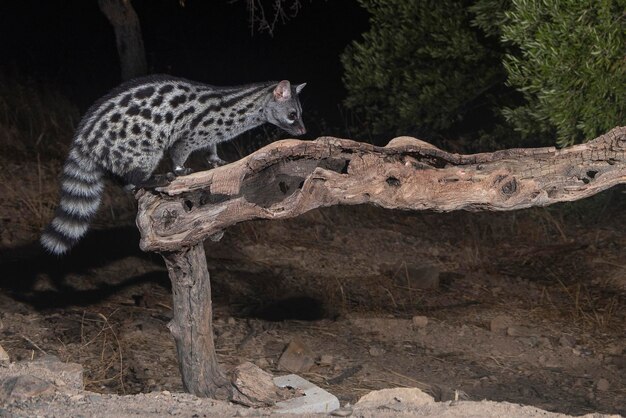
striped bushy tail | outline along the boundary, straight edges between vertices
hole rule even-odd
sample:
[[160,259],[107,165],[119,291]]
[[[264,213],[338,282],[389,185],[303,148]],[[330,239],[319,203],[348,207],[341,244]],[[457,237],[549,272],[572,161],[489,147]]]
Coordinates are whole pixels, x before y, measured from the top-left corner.
[[103,170],[98,164],[83,154],[75,146],[70,152],[65,164],[61,180],[60,201],[53,220],[42,234],[40,242],[50,253],[61,255],[67,252],[87,231],[91,220],[97,211],[100,203],[103,186]]

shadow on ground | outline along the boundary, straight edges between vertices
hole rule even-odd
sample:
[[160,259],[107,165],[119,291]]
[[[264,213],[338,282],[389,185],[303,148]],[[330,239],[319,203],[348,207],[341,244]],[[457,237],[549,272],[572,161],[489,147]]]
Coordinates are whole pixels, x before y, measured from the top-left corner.
[[[93,270],[107,266],[117,261],[132,257],[155,262],[155,266],[162,266],[158,255],[144,253],[139,248],[139,234],[134,225],[103,230],[92,230],[71,253],[63,257],[54,256],[45,252],[38,242],[12,247],[0,248],[0,289],[4,290],[12,299],[29,304],[36,309],[47,309],[71,306],[84,306],[96,303],[123,289],[145,283],[154,283],[167,288],[170,286],[167,273],[161,269],[147,272],[126,278],[118,283],[105,283],[99,282],[96,288],[81,289],[67,283],[68,276],[82,276],[86,281],[93,275]],[[48,289],[38,289],[37,282],[42,276],[47,276],[51,284]]]

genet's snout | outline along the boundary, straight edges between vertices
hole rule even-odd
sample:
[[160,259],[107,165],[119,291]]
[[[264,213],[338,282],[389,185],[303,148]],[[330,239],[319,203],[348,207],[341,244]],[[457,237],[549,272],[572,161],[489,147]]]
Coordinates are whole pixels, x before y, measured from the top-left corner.
[[301,125],[297,126],[292,126],[288,129],[285,129],[288,133],[295,136],[299,136],[303,135],[307,132],[305,127],[303,126],[305,125]]

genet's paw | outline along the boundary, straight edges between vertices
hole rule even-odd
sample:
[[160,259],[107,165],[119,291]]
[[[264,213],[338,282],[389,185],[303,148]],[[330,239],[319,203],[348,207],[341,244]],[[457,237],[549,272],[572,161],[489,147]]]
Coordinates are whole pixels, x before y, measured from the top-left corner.
[[207,161],[209,168],[215,168],[228,164],[228,162],[221,159],[220,157],[216,156],[212,156],[207,158]]
[[152,189],[167,186],[175,177],[171,172],[166,174],[162,174],[154,175],[147,179],[136,184],[130,184],[126,186],[129,190],[134,191],[138,189]]
[[174,175],[177,176],[182,176],[187,175],[192,173],[192,169],[190,168],[178,166],[174,168]]

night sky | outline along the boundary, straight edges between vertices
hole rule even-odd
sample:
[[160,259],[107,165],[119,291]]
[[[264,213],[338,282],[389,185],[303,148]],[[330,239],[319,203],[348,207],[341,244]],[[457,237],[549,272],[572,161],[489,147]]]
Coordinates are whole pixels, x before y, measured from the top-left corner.
[[[141,23],[150,73],[166,73],[216,85],[236,85],[250,82],[285,79],[308,83],[302,98],[307,123],[307,114],[321,116],[332,125],[341,124],[337,107],[345,95],[341,80],[342,70],[339,57],[345,46],[368,28],[368,15],[354,0],[302,0],[303,7],[299,14],[284,25],[277,26],[273,37],[265,33],[251,32],[244,0],[233,3],[227,0],[187,0],[183,8],[177,0],[132,0]],[[0,70],[11,75],[17,73],[22,78],[41,80],[56,87],[83,111],[96,99],[121,81],[113,28],[99,9],[96,0],[16,0],[3,2],[0,6],[0,35],[2,50]]]

